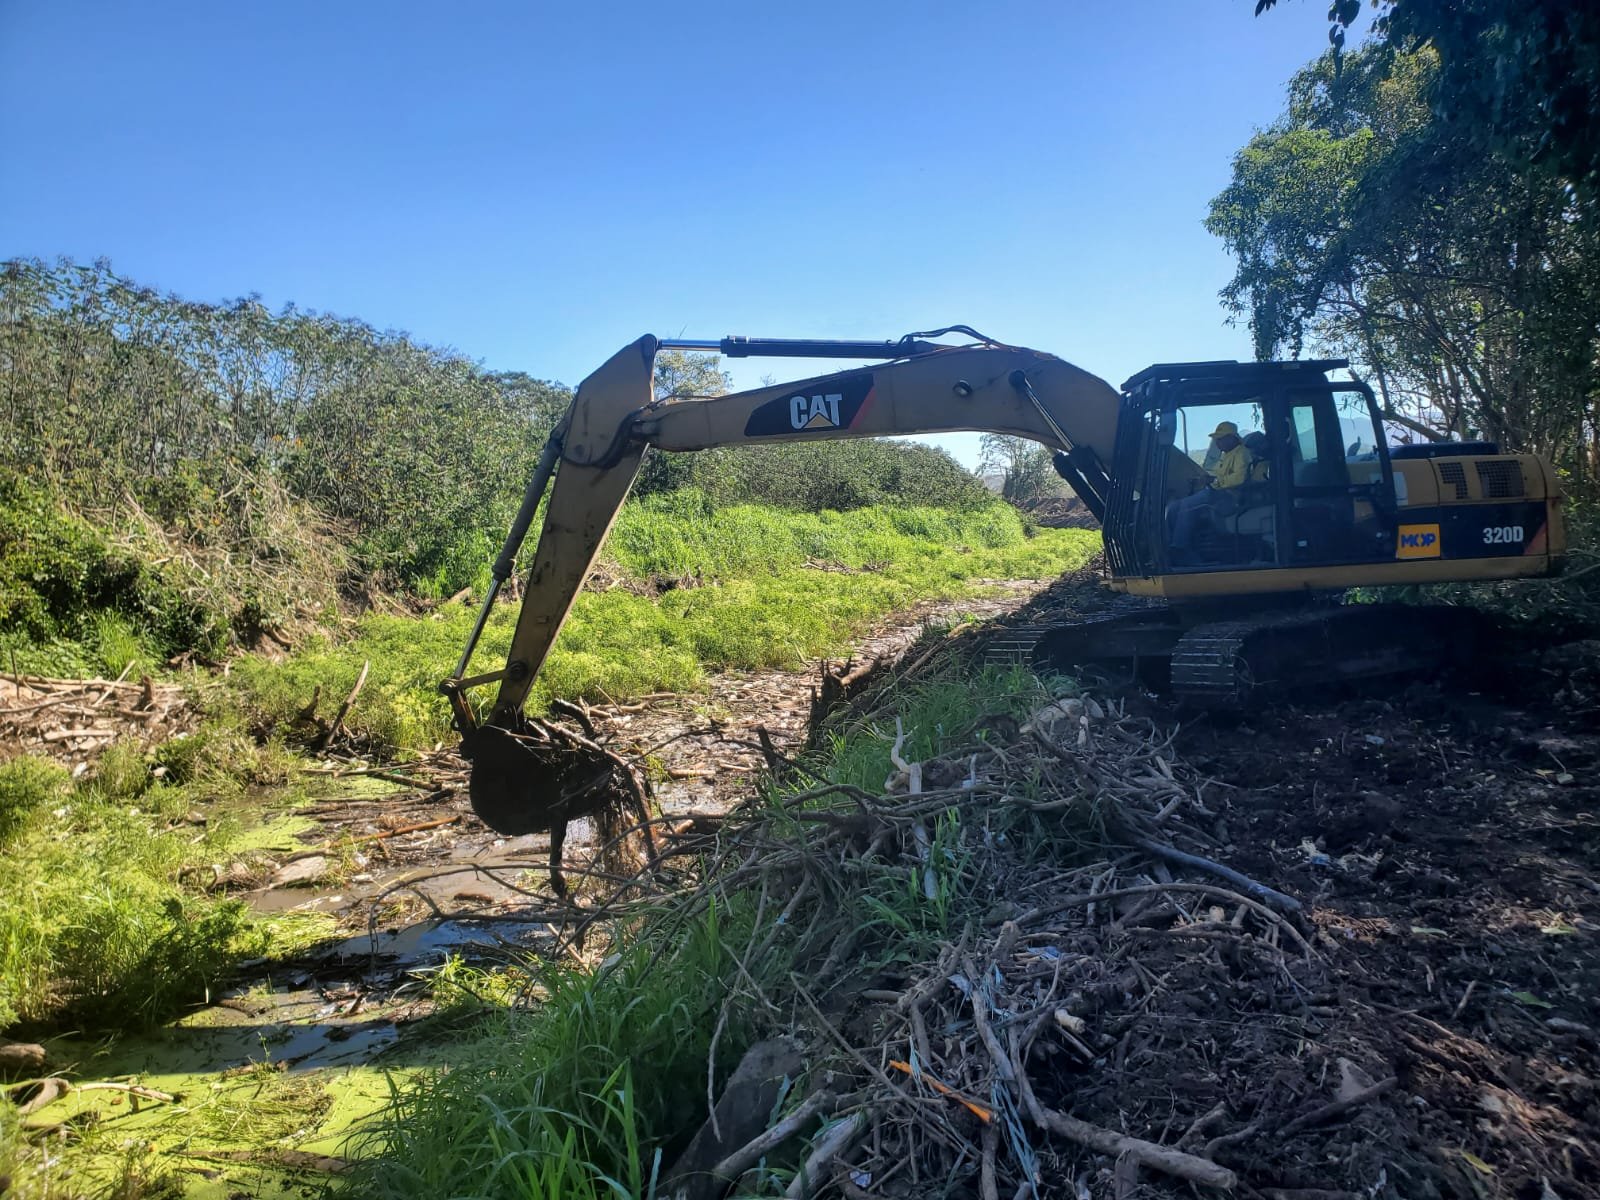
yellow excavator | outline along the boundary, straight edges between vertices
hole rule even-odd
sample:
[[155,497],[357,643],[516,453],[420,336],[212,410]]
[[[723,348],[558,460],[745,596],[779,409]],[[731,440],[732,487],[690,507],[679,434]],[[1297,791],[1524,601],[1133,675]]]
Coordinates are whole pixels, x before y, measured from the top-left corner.
[[[1561,489],[1552,466],[1533,455],[1501,453],[1492,442],[1436,442],[1390,447],[1384,420],[1367,384],[1330,378],[1343,360],[1161,363],[1134,374],[1120,389],[1050,354],[994,342],[961,325],[883,342],[729,338],[706,341],[641,337],[584,380],[544,450],[492,572],[493,581],[453,675],[444,683],[472,770],[473,805],[492,827],[515,833],[533,828],[522,815],[535,802],[524,702],[650,448],[678,452],[730,445],[958,431],[994,432],[1030,438],[1054,450],[1054,465],[1102,525],[1110,589],[1165,601],[1094,622],[1028,631],[1027,652],[1050,663],[1132,662],[1189,703],[1238,706],[1256,689],[1394,673],[1435,663],[1474,636],[1463,610],[1317,602],[1356,587],[1511,579],[1556,573],[1565,552]],[[707,398],[654,398],[654,358],[661,349],[713,352],[729,357],[837,358],[873,363],[817,377]],[[542,501],[546,512],[507,660],[502,669],[469,676],[472,653]],[[1212,473],[1226,452],[1249,456],[1245,481],[1220,493]],[[468,690],[495,683],[499,695],[481,721]]]

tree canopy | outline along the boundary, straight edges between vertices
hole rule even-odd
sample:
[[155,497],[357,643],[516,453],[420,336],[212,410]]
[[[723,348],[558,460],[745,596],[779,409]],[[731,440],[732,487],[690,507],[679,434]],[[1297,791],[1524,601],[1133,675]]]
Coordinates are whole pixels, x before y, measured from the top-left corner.
[[1294,76],[1283,116],[1237,153],[1229,186],[1212,201],[1207,224],[1237,258],[1236,274],[1222,293],[1227,307],[1250,324],[1258,357],[1300,353],[1306,348],[1347,357],[1373,378],[1389,418],[1423,437],[1481,434],[1514,449],[1532,449],[1593,468],[1600,388],[1600,252],[1592,200],[1555,174],[1491,153],[1439,116],[1432,101],[1442,70],[1439,54],[1428,44],[1406,52],[1382,41],[1336,60],[1327,54]]
[[[284,563],[321,538],[330,574],[345,570],[446,595],[475,578],[494,554],[544,442],[572,401],[568,387],[519,372],[490,372],[464,357],[358,321],[288,308],[273,313],[255,297],[207,305],[154,291],[116,274],[108,264],[16,260],[0,264],[0,483],[17,471],[22,495],[52,495],[114,523],[134,510],[185,544],[261,565]],[[835,442],[720,450],[696,455],[650,454],[638,489],[654,493],[691,485],[716,504],[762,502],[797,508],[849,508],[888,502],[964,506],[989,499],[978,482],[941,451],[892,442]],[[657,356],[654,386],[657,397],[714,396],[730,386],[717,356],[665,352]],[[248,604],[265,611],[285,606],[290,571],[274,570]]]
[[[1406,54],[1430,47],[1438,56],[1439,67],[1426,95],[1435,117],[1478,151],[1556,175],[1591,193],[1600,188],[1600,5],[1576,0],[1378,0],[1374,41]],[[1329,37],[1337,51],[1360,12],[1359,0],[1331,0]],[[1256,15],[1274,7],[1278,0],[1257,0]]]
[[1008,500],[1020,505],[1067,493],[1067,487],[1052,465],[1051,452],[1038,442],[1012,435],[984,434],[980,443],[982,457],[979,469],[985,473],[999,473],[1002,477],[1001,494]]

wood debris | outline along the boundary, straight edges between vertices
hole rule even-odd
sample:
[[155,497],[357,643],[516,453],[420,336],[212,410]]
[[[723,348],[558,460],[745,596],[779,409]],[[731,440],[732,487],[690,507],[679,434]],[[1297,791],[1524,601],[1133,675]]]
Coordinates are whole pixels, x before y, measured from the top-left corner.
[[77,679],[0,675],[0,761],[28,754],[44,756],[81,770],[109,746],[124,739],[146,747],[193,728],[197,722],[180,686],[154,682],[148,677],[133,680]]

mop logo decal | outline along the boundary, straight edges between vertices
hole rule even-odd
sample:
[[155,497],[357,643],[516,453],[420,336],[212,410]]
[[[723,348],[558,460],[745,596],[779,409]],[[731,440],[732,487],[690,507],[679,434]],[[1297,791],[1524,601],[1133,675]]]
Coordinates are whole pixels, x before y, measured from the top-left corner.
[[761,403],[749,416],[744,432],[746,437],[769,436],[852,428],[870,408],[873,398],[873,374],[866,374],[830,380],[813,387],[802,384],[781,397]]
[[1441,533],[1439,524],[1403,525],[1399,527],[1398,534],[1397,558],[1436,558],[1441,556]]

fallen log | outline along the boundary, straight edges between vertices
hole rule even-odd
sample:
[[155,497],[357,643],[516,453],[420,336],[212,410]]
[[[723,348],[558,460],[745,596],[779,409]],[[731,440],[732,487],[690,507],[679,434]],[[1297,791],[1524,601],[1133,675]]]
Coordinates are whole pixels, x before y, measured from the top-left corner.
[[29,1077],[38,1075],[43,1069],[46,1061],[46,1053],[43,1045],[0,1039],[0,1076],[17,1077]]

